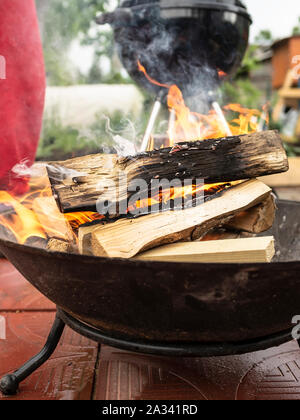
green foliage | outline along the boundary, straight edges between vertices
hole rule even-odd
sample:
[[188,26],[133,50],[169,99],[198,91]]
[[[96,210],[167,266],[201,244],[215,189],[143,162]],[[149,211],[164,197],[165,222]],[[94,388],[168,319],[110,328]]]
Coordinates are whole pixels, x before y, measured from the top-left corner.
[[250,45],[247,50],[241,65],[236,74],[235,78],[236,80],[242,78],[248,77],[250,75],[251,71],[253,71],[259,67],[259,63],[256,58],[255,55],[256,49],[257,51],[257,46],[253,45]]
[[298,25],[293,28],[292,34],[295,35],[300,35],[300,16],[298,19]]
[[221,89],[223,96],[223,103],[239,103],[246,107],[251,108],[258,108],[260,105],[262,95],[260,90],[257,89],[249,79],[240,79],[233,82],[225,83]]
[[144,133],[149,116],[149,112],[144,112],[142,116],[137,119],[132,115],[128,115],[124,116],[124,112],[117,111],[110,115],[103,113],[97,115],[94,122],[91,126],[81,130],[70,126],[64,126],[57,112],[45,117],[42,133],[37,156],[38,160],[62,160],[91,153],[110,152],[115,152],[114,146],[113,135],[118,134],[132,141],[142,138],[142,134]]
[[73,157],[77,153],[84,149],[85,145],[80,140],[78,130],[71,127],[67,127],[63,126],[58,116],[53,116],[50,118],[45,118],[42,132],[42,136],[39,145],[37,156],[38,159],[47,160],[51,160],[53,159],[58,160],[69,157]]
[[291,157],[293,157],[300,156],[300,146],[296,146],[289,143],[284,143],[284,146],[288,156]]
[[[36,0],[39,16],[41,23],[45,59],[48,82],[49,85],[66,85],[78,82],[79,76],[72,68],[67,59],[67,52],[73,40],[80,38],[82,44],[95,46],[96,56],[106,55],[111,58],[113,50],[113,39],[111,31],[103,31],[102,27],[98,26],[94,21],[97,12],[105,12],[111,0],[47,0],[47,5],[44,0]],[[89,35],[93,31],[93,36]]]
[[261,30],[257,36],[255,38],[255,42],[259,45],[265,45],[267,46],[272,44],[273,40],[273,36],[270,30]]

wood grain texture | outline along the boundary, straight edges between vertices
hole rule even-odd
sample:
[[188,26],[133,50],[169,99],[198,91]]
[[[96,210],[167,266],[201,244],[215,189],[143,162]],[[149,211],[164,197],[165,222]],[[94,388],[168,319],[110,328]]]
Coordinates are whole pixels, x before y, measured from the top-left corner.
[[261,181],[265,183],[271,187],[285,187],[300,186],[300,157],[288,158],[289,164],[289,169],[286,173],[276,174],[266,177],[261,177]]
[[264,237],[237,239],[220,240],[204,242],[192,242],[171,244],[148,251],[135,257],[137,260],[181,262],[210,263],[249,263],[270,262],[274,256],[275,252],[275,246],[274,237]]
[[66,220],[64,216],[60,211],[54,198],[55,197],[39,197],[34,200],[32,208],[36,215],[40,223],[50,238],[54,237],[62,239],[66,241],[74,241],[74,235],[70,226]]
[[[97,256],[130,258],[145,250],[161,245],[186,240],[194,240],[201,237],[211,229],[217,226],[225,224],[235,215],[241,211],[252,207],[264,200],[270,193],[270,188],[256,180],[251,180],[231,188],[218,197],[201,205],[183,210],[169,211],[147,215],[133,219],[120,219],[115,222],[96,225],[93,229],[87,232],[89,240],[85,242],[88,246],[87,250],[84,244],[80,247],[84,253],[91,253]],[[81,240],[86,236],[82,235]]]
[[225,182],[253,178],[260,176],[288,171],[288,160],[279,135],[275,130],[247,135],[201,141],[180,143],[172,148],[166,148],[136,155],[136,156],[118,159],[116,155],[93,155],[62,162],[52,163],[54,165],[78,171],[82,174],[78,179],[69,177],[60,181],[54,181],[50,171],[50,177],[57,200],[62,212],[85,211],[95,211],[97,202],[102,203],[109,201],[126,202],[130,196],[128,192],[128,183],[137,179],[144,179],[149,187],[152,179],[166,179],[170,181],[177,179],[183,180],[190,179],[200,179],[207,183]]
[[258,205],[248,210],[242,212],[238,214],[230,221],[226,227],[233,229],[240,232],[240,231],[258,234],[266,231],[272,227],[275,219],[276,212],[275,199],[271,193],[268,198]]

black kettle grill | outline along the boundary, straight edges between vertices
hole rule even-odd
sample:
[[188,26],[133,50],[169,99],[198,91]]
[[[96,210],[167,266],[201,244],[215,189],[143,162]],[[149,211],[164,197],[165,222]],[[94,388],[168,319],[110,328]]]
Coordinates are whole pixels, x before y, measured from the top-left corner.
[[108,23],[112,25],[120,58],[131,77],[140,85],[144,87],[149,91],[158,93],[159,88],[147,81],[144,75],[138,71],[138,59],[143,64],[152,78],[164,84],[177,84],[184,93],[186,97],[198,95],[200,91],[214,90],[219,79],[218,72],[222,71],[229,76],[235,73],[243,58],[248,44],[249,28],[252,21],[245,6],[238,0],[126,0],[113,12],[100,15],[97,19],[98,24]]

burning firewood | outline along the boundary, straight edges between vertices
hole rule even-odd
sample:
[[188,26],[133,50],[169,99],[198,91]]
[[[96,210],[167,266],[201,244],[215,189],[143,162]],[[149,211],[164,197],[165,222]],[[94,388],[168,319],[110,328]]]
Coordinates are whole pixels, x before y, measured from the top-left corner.
[[55,164],[83,173],[82,177],[53,180],[50,170],[49,174],[61,211],[65,213],[79,211],[96,211],[96,203],[116,200],[115,195],[115,184],[118,188],[118,202],[127,202],[130,195],[127,190],[128,183],[137,179],[144,179],[149,187],[153,179],[166,179],[170,181],[174,179],[203,179],[205,183],[225,182],[244,179],[254,178],[258,176],[288,171],[288,160],[279,135],[276,131],[263,132],[218,139],[181,143],[173,147],[140,154],[133,157],[119,158],[114,155],[93,155],[61,162]]
[[54,197],[39,197],[34,200],[33,205],[33,210],[37,217],[43,228],[50,238],[55,237],[59,239],[62,239],[68,242],[74,242],[74,235],[70,226],[61,212],[60,212]]
[[275,254],[275,248],[274,237],[264,237],[237,239],[220,240],[204,242],[193,242],[172,244],[156,248],[138,255],[135,259],[146,261],[190,262],[221,263],[257,263],[270,262]]
[[154,213],[131,219],[126,218],[107,223],[99,222],[93,226],[81,227],[79,231],[79,247],[82,253],[105,257],[131,258],[143,251],[165,244],[189,240],[197,240],[214,227],[226,224],[233,216],[262,202],[270,195],[271,189],[258,180],[252,180],[237,185],[223,192],[221,196],[197,206],[182,210]]

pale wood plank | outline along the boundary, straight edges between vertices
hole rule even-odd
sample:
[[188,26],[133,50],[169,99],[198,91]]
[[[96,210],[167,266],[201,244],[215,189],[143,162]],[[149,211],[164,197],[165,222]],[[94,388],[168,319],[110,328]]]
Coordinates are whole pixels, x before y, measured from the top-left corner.
[[198,242],[176,243],[156,248],[138,255],[134,259],[146,261],[156,261],[209,263],[257,263],[270,262],[275,254],[275,244],[274,237],[262,237],[235,239],[220,240],[204,242]]

